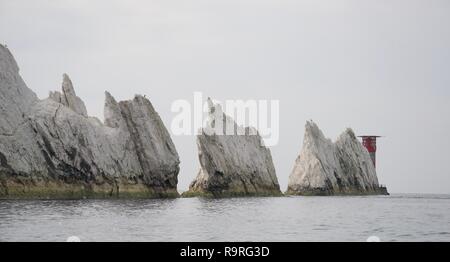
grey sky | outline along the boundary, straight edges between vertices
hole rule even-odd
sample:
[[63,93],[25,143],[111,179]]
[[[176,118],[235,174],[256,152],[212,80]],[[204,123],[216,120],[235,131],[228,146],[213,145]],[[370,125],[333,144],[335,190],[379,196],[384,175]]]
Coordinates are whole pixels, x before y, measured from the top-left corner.
[[[302,144],[305,123],[309,118],[315,120],[327,136],[334,139],[347,127],[352,127],[357,134],[378,134],[388,136],[379,142],[378,171],[380,182],[387,185],[392,192],[421,192],[450,193],[450,172],[447,164],[450,159],[450,0],[190,0],[126,1],[0,0],[0,42],[8,45],[18,61],[24,81],[43,99],[49,92],[60,88],[62,73],[67,72],[72,78],[78,95],[83,98],[90,114],[102,118],[103,113],[104,91],[108,90],[118,99],[130,99],[135,93],[147,94],[168,127],[175,114],[170,111],[171,102],[177,99],[193,100],[193,91],[200,91],[219,100],[232,99],[279,99],[281,115],[280,144],[271,149],[281,185],[286,190],[288,176]],[[194,137],[173,137],[182,161],[179,188],[184,191],[196,175],[199,165]]]

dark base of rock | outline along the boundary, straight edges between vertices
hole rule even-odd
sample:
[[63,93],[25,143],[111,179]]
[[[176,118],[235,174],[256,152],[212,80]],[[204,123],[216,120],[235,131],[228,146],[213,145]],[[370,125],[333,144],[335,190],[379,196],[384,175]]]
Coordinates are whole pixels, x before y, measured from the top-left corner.
[[376,195],[386,195],[386,196],[390,195],[388,192],[386,187],[380,187],[374,190],[363,191],[356,189],[349,189],[337,191],[333,190],[320,188],[313,189],[307,188],[309,189],[302,189],[298,190],[288,189],[288,191],[284,194],[294,196],[353,196]]
[[278,197],[285,196],[280,191],[274,190],[275,191],[255,192],[226,192],[214,193],[210,192],[194,191],[190,191],[184,192],[181,196],[184,198],[193,198],[197,197],[206,198],[231,198],[258,197]]
[[178,198],[179,194],[176,189],[156,190],[146,186],[141,183],[135,184],[127,184],[122,182],[116,183],[110,183],[106,182],[100,183],[90,183],[77,181],[72,183],[66,183],[60,180],[36,177],[33,178],[17,175],[13,177],[6,177],[0,174],[0,199],[146,199],[169,198]]

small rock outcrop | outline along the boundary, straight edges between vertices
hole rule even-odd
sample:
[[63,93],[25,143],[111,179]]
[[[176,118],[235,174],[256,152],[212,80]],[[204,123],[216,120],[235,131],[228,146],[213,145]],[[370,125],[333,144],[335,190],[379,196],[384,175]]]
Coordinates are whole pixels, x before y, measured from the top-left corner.
[[314,122],[307,122],[302,149],[300,154],[295,163],[294,169],[290,175],[287,194],[294,195],[354,195],[377,194],[385,195],[388,194],[386,188],[380,187],[375,169],[368,152],[358,140],[352,130],[348,129],[339,137],[335,143],[325,137],[322,132]]
[[51,92],[49,98],[41,100],[26,86],[19,74],[19,68],[8,49],[0,44],[0,198],[83,198],[128,197],[150,198],[157,197],[178,197],[177,187],[179,168],[179,157],[168,132],[149,100],[137,94],[133,100],[118,102],[106,91],[105,111],[105,124],[93,117],[89,117],[84,102],[76,95],[72,82],[65,73],[63,77],[62,92]]
[[201,168],[196,179],[191,183],[189,191],[183,194],[188,197],[196,196],[222,197],[245,196],[276,196],[282,194],[280,189],[271,155],[270,150],[264,146],[262,138],[254,128],[246,128],[238,126],[232,119],[224,114],[220,105],[214,105],[210,98],[208,99],[209,109],[209,115],[206,127],[202,129],[202,133],[197,138],[197,142],[199,153],[199,157]]
[[67,74],[64,74],[63,77],[62,89],[62,93],[58,92],[59,91],[51,92],[50,93],[49,98],[68,107],[74,111],[75,112],[81,115],[86,117],[88,116],[86,107],[83,101],[76,95],[72,82]]

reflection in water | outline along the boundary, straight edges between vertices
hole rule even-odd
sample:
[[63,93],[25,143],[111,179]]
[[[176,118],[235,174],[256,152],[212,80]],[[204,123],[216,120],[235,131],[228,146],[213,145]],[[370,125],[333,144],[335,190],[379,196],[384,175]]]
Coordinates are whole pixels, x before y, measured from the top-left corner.
[[87,200],[67,201],[63,200],[33,201],[0,201],[0,241],[65,241],[71,237],[77,237],[84,241],[366,241],[375,237],[383,241],[450,241],[450,196],[438,195],[395,195],[390,197],[308,197],[217,199],[123,200]]

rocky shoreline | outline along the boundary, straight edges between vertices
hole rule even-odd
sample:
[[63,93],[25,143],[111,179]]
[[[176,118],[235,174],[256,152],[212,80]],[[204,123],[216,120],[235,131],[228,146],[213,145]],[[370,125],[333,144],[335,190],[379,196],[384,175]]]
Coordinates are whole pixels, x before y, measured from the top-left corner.
[[[22,80],[17,63],[8,49],[0,43],[0,199],[73,199],[96,198],[173,198],[180,197],[177,189],[180,160],[175,146],[157,111],[146,97],[137,94],[132,100],[118,102],[110,93],[105,91],[104,122],[90,116],[82,99],[76,95],[74,86],[69,76],[64,73],[61,91],[50,92],[49,97],[41,100]],[[183,193],[182,197],[227,197],[282,196],[270,150],[266,146],[255,128],[238,126],[234,120],[224,114],[221,107],[209,100],[209,119],[201,134],[197,136],[200,170],[187,192]],[[302,151],[291,174],[286,195],[368,195],[372,194],[387,195],[387,188],[379,186],[377,176],[368,154],[351,130],[347,130],[335,143],[326,139],[315,124],[308,122]],[[219,122],[223,132],[228,126],[239,133],[230,135],[220,135],[217,129]]]

